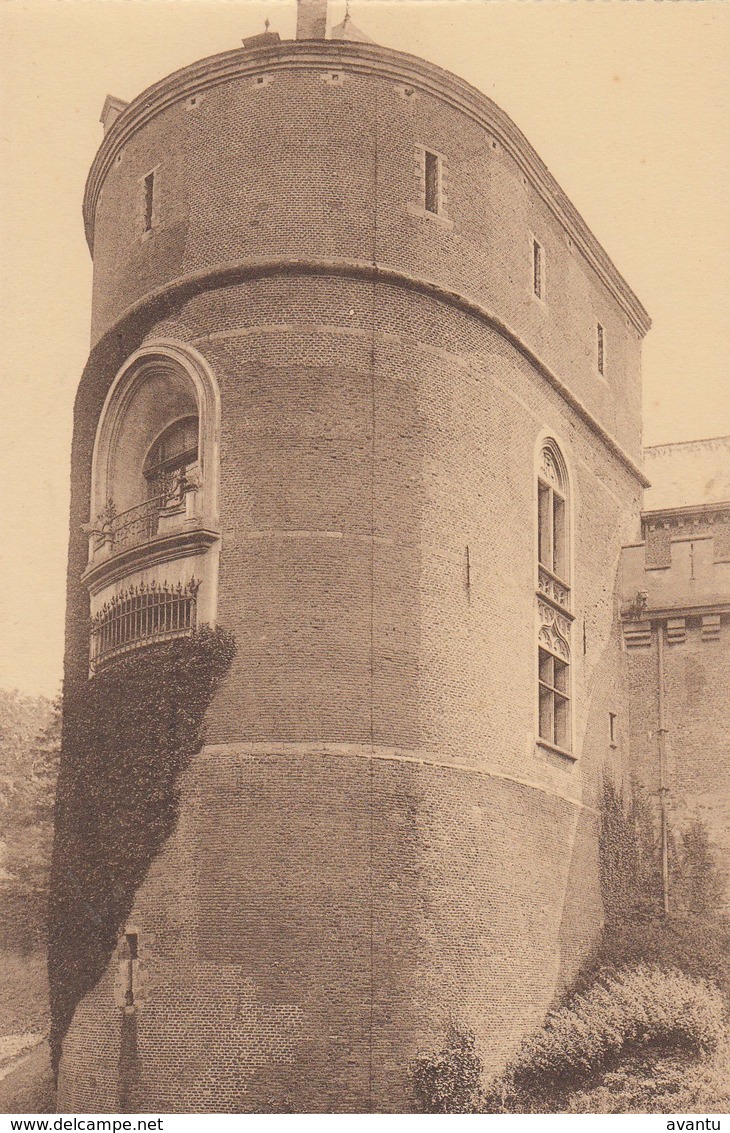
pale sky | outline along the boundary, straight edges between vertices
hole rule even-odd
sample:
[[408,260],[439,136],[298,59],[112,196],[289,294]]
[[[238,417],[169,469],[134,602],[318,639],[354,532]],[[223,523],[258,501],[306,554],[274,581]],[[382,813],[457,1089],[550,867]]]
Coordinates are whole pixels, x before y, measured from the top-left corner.
[[[377,43],[416,54],[453,71],[493,98],[524,132],[651,314],[654,325],[644,347],[645,444],[730,434],[730,318],[730,228],[726,189],[730,180],[730,4],[713,0],[604,0],[351,0],[352,20]],[[0,131],[1,252],[0,330],[3,344],[0,463],[4,521],[0,568],[0,685],[54,696],[61,679],[68,503],[68,476],[73,396],[88,353],[91,265],[83,234],[81,204],[86,174],[102,136],[99,115],[107,92],[129,101],[157,79],[197,59],[239,46],[241,38],[262,31],[266,16],[284,39],[294,36],[295,0],[3,0],[0,9],[2,127]],[[331,23],[341,21],[345,3],[331,2]]]

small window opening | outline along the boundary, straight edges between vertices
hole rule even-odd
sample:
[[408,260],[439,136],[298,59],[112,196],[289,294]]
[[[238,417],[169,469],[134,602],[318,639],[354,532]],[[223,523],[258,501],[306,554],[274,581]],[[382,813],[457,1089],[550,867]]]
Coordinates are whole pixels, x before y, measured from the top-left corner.
[[617,717],[615,713],[609,711],[609,740],[611,745],[616,746],[616,725]]
[[543,249],[538,240],[533,240],[533,286],[534,294],[539,298],[543,298],[544,286]]
[[597,325],[597,366],[599,374],[603,376],[605,373],[605,329],[599,322]]
[[133,1007],[135,1003],[136,985],[136,968],[138,957],[138,933],[127,933],[124,938],[122,949],[122,956],[124,967],[125,988],[124,995],[124,1007]]
[[438,214],[439,210],[440,182],[440,158],[435,154],[426,150],[425,155],[425,210],[433,214]]
[[154,189],[155,175],[153,171],[144,178],[144,232],[152,231],[153,223]]

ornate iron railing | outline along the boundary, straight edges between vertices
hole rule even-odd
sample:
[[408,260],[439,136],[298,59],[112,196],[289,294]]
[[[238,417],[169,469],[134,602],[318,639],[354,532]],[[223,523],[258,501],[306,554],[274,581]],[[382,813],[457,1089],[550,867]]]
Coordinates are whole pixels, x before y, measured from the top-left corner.
[[116,554],[123,550],[140,545],[158,534],[160,516],[168,509],[185,509],[187,493],[197,491],[198,485],[195,469],[191,468],[176,469],[173,474],[158,477],[155,482],[157,494],[121,512],[117,512],[114,501],[110,499],[94,523],[85,528],[95,539],[93,554],[106,546],[109,553]]
[[158,531],[159,512],[168,503],[167,496],[158,496],[147,500],[118,514],[114,514],[107,518],[102,529],[102,536],[108,539],[111,553],[115,553],[127,547],[135,546],[155,536]]
[[92,674],[113,658],[130,651],[151,644],[175,639],[189,634],[195,629],[197,594],[201,582],[192,578],[186,585],[179,583],[175,586],[154,583],[134,585],[113,596],[97,613],[92,620],[91,631],[90,665]]

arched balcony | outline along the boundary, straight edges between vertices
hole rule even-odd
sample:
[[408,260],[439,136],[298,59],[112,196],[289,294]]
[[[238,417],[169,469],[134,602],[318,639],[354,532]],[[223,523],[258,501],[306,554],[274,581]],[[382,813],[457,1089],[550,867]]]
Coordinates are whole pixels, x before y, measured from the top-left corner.
[[136,352],[123,366],[111,386],[99,420],[92,464],[91,517],[85,528],[89,537],[89,560],[82,578],[90,590],[93,626],[91,644],[92,668],[135,647],[191,631],[199,621],[214,622],[219,535],[218,512],[218,481],[220,410],[216,380],[202,356],[190,347],[166,341],[151,344]]

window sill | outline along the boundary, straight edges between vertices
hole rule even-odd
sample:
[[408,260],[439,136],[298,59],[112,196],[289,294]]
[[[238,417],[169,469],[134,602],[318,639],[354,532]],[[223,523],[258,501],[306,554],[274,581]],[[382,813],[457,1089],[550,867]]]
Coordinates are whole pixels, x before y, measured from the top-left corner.
[[442,213],[434,213],[428,210],[423,205],[417,205],[411,202],[407,207],[409,215],[419,218],[424,218],[449,231],[454,229],[454,221]]
[[543,739],[537,739],[536,743],[537,747],[553,755],[557,755],[568,764],[573,765],[577,762],[578,756],[566,750]]

